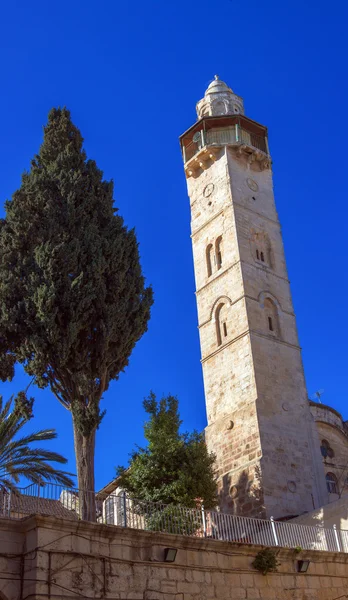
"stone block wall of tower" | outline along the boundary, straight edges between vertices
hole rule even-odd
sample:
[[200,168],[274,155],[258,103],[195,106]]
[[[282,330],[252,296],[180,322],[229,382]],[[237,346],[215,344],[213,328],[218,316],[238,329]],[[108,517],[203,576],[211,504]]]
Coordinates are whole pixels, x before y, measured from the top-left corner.
[[240,151],[240,147],[226,144],[198,169],[187,180],[191,206],[191,222],[198,315],[208,426],[206,430],[207,445],[217,456],[220,503],[223,510],[245,515],[284,517],[303,513],[328,501],[317,430],[309,408],[280,228],[274,201],[271,169]]
[[[208,447],[216,453],[219,475],[219,495],[222,508],[244,514],[264,515],[263,500],[257,472],[261,455],[260,438],[255,404],[256,392],[251,345],[247,335],[248,325],[242,274],[226,154],[222,152],[220,157],[196,178],[190,178],[188,182],[192,219],[192,237],[196,282],[198,315],[208,424],[206,435]],[[222,302],[226,302],[229,308],[227,337],[230,342],[222,353],[217,343],[217,309]],[[221,266],[216,257],[216,242],[221,239]],[[210,263],[211,271],[209,276],[207,250],[211,245],[212,251]]]
[[[246,159],[233,150],[228,151],[232,196],[240,254],[257,392],[257,411],[262,451],[261,466],[264,501],[268,513],[277,516],[301,513],[327,500],[324,483],[316,429],[309,409],[300,349],[298,343],[297,331],[285,261],[281,232],[274,203],[271,170],[259,170],[257,164],[248,165]],[[252,180],[255,193],[244,196]],[[257,257],[257,249],[260,253],[263,244],[264,262]],[[246,202],[247,197],[252,203],[251,208]],[[242,196],[244,203],[238,202]]]

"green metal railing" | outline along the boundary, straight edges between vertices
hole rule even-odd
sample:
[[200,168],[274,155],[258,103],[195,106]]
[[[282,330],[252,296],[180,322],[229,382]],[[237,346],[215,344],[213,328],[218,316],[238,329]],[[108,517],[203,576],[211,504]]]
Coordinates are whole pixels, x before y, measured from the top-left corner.
[[195,142],[193,139],[190,143],[183,147],[183,152],[184,164],[192,158],[205,146],[244,145],[257,149],[268,155],[267,141],[265,137],[253,133],[235,124],[234,126],[217,129],[212,129],[206,132],[202,130],[195,133]]

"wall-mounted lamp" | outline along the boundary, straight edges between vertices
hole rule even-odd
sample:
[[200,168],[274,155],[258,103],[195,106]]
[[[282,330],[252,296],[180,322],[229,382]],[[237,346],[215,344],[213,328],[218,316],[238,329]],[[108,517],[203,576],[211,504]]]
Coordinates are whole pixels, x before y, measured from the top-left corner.
[[170,548],[165,548],[164,555],[164,561],[167,562],[174,562],[176,558],[177,550],[178,549]]
[[306,573],[308,569],[310,562],[309,560],[301,560],[297,561],[297,572],[302,573]]

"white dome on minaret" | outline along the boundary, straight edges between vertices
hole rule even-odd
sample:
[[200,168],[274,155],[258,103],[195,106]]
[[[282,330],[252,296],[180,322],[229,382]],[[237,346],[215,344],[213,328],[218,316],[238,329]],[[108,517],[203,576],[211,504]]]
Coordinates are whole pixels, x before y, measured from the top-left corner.
[[214,80],[209,85],[205,93],[204,98],[197,103],[196,107],[198,119],[200,119],[205,116],[217,116],[239,114],[244,114],[243,99],[234,93],[232,89],[224,82],[220,80],[218,75],[215,75]]

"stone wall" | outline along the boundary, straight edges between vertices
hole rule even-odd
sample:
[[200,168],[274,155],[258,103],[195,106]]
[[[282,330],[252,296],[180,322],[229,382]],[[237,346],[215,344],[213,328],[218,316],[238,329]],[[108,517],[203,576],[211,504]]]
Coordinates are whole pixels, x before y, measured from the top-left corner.
[[[326,500],[323,474],[317,433],[308,405],[306,388],[288,277],[280,225],[274,201],[271,169],[263,169],[254,163],[248,164],[245,158],[232,149],[227,149],[227,155],[240,257],[257,395],[256,407],[262,452],[260,468],[264,502],[268,516],[280,517],[298,514],[318,506]],[[256,250],[257,245],[263,253],[264,261],[259,260]],[[273,324],[270,331],[269,318]]]
[[339,412],[332,408],[326,405],[313,402],[310,402],[310,409],[315,421],[319,437],[319,445],[326,444],[328,452],[325,456],[321,456],[325,475],[333,473],[336,478],[336,491],[332,491],[328,495],[328,502],[336,502],[339,498],[348,496],[348,429]]
[[302,515],[290,521],[306,525],[315,525],[327,528],[332,528],[335,524],[337,528],[348,531],[348,505],[347,498],[346,496],[329,503],[316,510]]
[[[289,549],[280,549],[277,558],[279,563],[278,572],[263,576],[251,566],[261,547],[125,529],[109,526],[59,520],[52,517],[33,516],[21,521],[0,520],[1,551],[0,597],[4,600],[59,599],[76,597],[85,598],[103,598],[113,600],[294,600],[335,600],[348,592],[348,555],[328,552],[303,551],[299,554]],[[177,549],[175,563],[164,562],[165,548]],[[308,573],[297,573],[297,560],[310,560]]]
[[220,504],[223,510],[243,515],[284,517],[298,515],[328,502],[317,430],[309,408],[280,228],[274,201],[271,170],[249,160],[235,148],[227,147],[214,151],[215,158],[205,162],[204,167],[187,178],[191,209],[191,224],[199,327],[208,425],[206,435],[207,447],[216,453],[219,478]]

